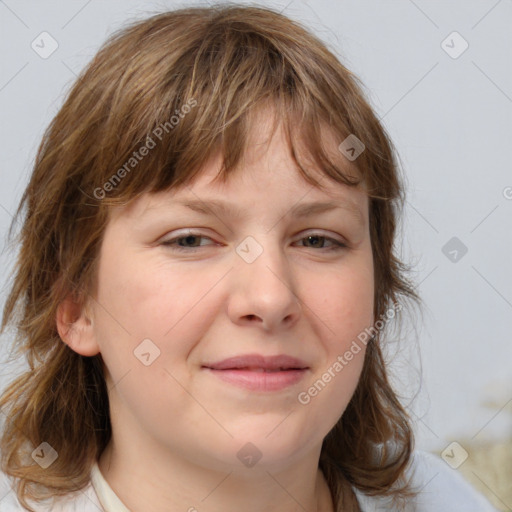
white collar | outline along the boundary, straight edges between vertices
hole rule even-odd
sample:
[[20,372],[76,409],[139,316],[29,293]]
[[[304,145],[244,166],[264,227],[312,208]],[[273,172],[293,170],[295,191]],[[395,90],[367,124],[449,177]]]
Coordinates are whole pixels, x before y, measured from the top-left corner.
[[91,482],[99,501],[105,512],[130,512],[129,510],[122,502],[109,485],[101,473],[97,463],[95,462],[91,470]]

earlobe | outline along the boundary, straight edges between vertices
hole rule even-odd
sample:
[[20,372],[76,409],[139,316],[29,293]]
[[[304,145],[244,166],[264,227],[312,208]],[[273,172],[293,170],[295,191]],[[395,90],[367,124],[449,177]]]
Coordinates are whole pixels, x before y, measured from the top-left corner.
[[72,350],[81,355],[86,356],[92,356],[97,355],[100,351],[94,333],[91,317],[86,308],[75,300],[70,295],[59,304],[56,314],[56,324],[59,335],[63,342],[67,344]]

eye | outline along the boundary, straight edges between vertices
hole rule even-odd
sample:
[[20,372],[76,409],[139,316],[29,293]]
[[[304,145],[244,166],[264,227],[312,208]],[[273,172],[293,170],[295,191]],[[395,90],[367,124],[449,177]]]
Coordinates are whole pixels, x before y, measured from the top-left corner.
[[[207,240],[212,241],[212,239],[197,232],[188,232],[180,236],[161,242],[161,245],[172,248],[172,250],[179,251],[193,252],[204,246],[213,244],[201,244],[200,240]],[[334,251],[348,248],[348,245],[334,238],[325,236],[319,233],[312,233],[298,240],[302,243],[301,247],[315,249],[319,249],[327,251]],[[324,244],[330,244],[326,247]]]
[[173,250],[182,251],[193,251],[197,249],[203,245],[199,244],[198,246],[198,240],[203,239],[211,240],[210,238],[198,233],[193,232],[189,232],[184,235],[167,240],[163,241],[161,244],[167,247],[171,247]]
[[[300,243],[306,241],[306,244],[311,244],[310,246],[302,244],[304,247],[320,249],[331,251],[340,250],[348,247],[345,243],[330,237],[324,236],[318,233],[312,233],[300,239]],[[330,243],[330,247],[325,247],[324,245],[326,241]]]

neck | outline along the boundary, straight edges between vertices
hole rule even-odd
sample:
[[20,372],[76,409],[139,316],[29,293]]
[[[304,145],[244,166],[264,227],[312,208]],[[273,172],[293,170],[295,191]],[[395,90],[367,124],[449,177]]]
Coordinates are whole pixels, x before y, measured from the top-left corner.
[[99,468],[106,481],[128,509],[134,512],[149,510],[156,512],[172,511],[203,512],[218,510],[227,512],[243,510],[247,512],[305,512],[334,512],[331,494],[322,472],[318,469],[318,456],[311,456],[295,462],[288,467],[256,466],[249,468],[230,467],[223,471],[206,467],[159,450],[148,450],[147,445],[142,452],[135,443],[120,450],[112,440],[99,459]]

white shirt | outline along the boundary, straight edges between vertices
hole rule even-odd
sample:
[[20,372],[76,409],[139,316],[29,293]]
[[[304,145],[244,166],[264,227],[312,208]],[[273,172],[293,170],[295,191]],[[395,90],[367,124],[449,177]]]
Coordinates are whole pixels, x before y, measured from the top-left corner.
[[[452,469],[439,457],[422,451],[416,451],[408,471],[412,471],[412,485],[421,491],[413,503],[409,503],[406,512],[497,512],[480,493],[476,492],[463,478],[457,471]],[[96,463],[91,470],[91,482],[86,488],[60,499],[53,504],[39,505],[36,512],[130,512],[117,496],[103,477]],[[24,511],[16,498],[15,492],[11,488],[11,480],[4,474],[0,474],[0,512],[20,512]],[[356,490],[357,497],[363,512],[393,512],[393,508],[389,504],[387,499],[375,497],[369,497]]]

